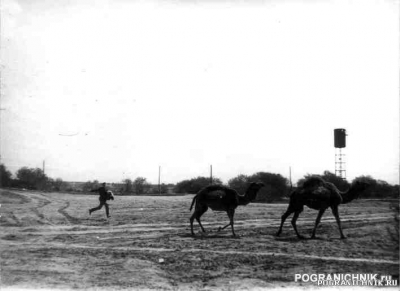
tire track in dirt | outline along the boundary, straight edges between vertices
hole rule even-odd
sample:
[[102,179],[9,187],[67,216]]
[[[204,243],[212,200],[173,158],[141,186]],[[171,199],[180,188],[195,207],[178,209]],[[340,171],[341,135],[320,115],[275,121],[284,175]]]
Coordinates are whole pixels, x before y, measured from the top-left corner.
[[37,206],[35,206],[28,209],[37,216],[39,217],[39,219],[38,223],[43,224],[52,225],[54,224],[50,222],[40,210],[49,204],[53,202],[49,200],[49,199],[41,197],[34,197],[30,200],[37,202]]
[[[301,254],[293,254],[274,252],[255,252],[247,251],[225,250],[217,250],[193,248],[184,249],[176,248],[167,248],[145,247],[135,247],[131,246],[127,247],[94,246],[90,246],[78,244],[67,244],[50,242],[45,244],[47,246],[29,244],[29,249],[42,249],[44,248],[49,249],[53,248],[58,249],[76,249],[107,250],[122,251],[126,252],[128,251],[151,252],[161,253],[166,252],[200,253],[210,253],[226,255],[264,256],[305,259],[329,261],[338,261],[345,262],[364,263],[399,265],[399,261],[385,260],[379,259],[357,258],[336,257],[328,256],[321,256]],[[27,247],[27,243],[11,242],[13,246],[17,245],[23,248]]]
[[58,212],[59,213],[65,217],[70,224],[78,224],[80,223],[80,219],[74,217],[70,215],[66,212],[66,209],[69,208],[70,204],[70,202],[68,201],[65,206],[62,207],[57,210]]
[[[10,204],[8,200],[7,202],[7,198],[12,199],[18,199],[18,203],[13,203],[11,204],[19,205],[28,204],[27,209],[39,218],[39,221],[35,221],[40,224],[49,224],[48,220],[47,220],[42,212],[39,210],[52,202],[48,199],[43,197],[42,194],[34,194],[30,193],[29,197],[26,193],[17,193],[9,191],[2,191],[1,194],[5,196],[6,204]],[[8,218],[14,220],[18,226],[22,226],[23,224],[21,221],[13,211],[7,213]],[[17,214],[25,214],[28,212],[24,211],[17,210]]]
[[35,215],[39,217],[39,221],[37,221],[38,223],[43,224],[49,224],[49,223],[45,221],[47,220],[43,214],[44,213],[38,212],[40,211],[36,208],[32,207],[31,209],[30,207],[30,211],[32,211]]
[[37,199],[36,197],[36,199],[38,202],[38,206],[34,207],[31,207],[29,210],[33,212],[36,215],[42,220],[46,220],[44,214],[40,212],[39,213],[39,209],[44,207],[45,206],[51,202],[48,200],[44,200],[43,198],[44,202],[42,203],[41,204],[42,200],[41,199]]
[[205,252],[221,254],[236,255],[238,254],[243,255],[271,256],[278,257],[296,258],[303,259],[303,258],[310,259],[329,261],[335,261],[358,262],[369,263],[380,264],[393,264],[398,265],[400,261],[380,260],[376,259],[356,258],[337,257],[325,256],[306,255],[296,254],[279,253],[269,252],[259,252],[237,251],[227,251],[196,249],[188,249],[186,250],[180,250],[183,252]]
[[[84,226],[89,229],[80,230],[75,224],[79,224],[80,220],[72,217],[64,210],[69,207],[69,201],[66,205],[57,210],[68,219],[75,226],[71,227],[59,227],[49,230],[45,228],[42,230],[38,229],[33,233],[44,235],[52,235],[69,233],[78,235],[95,234],[106,234],[123,232],[127,233],[144,232],[154,232],[179,231],[186,230],[190,227],[189,223],[170,224],[166,223],[162,224],[158,223],[146,224],[121,225],[106,227],[101,227],[97,226],[93,227],[89,226]],[[248,229],[249,227],[256,228],[265,228],[278,227],[281,223],[276,219],[272,220],[256,220],[258,221],[251,220],[239,221],[235,223],[235,229],[242,230]],[[383,216],[373,217],[369,216],[360,218],[354,217],[348,220],[343,219],[342,222],[350,221],[353,222],[375,222],[391,220],[392,216]],[[312,219],[297,222],[297,225],[312,225],[316,222]],[[205,226],[218,226],[222,224],[219,222],[201,222]],[[327,219],[323,221],[323,222],[336,224],[336,220],[333,218],[329,220]],[[108,238],[113,240],[115,236]],[[291,228],[288,224],[288,229]],[[209,233],[214,232],[209,230]],[[157,234],[162,236],[162,233]],[[28,234],[31,232],[24,232]]]
[[43,204],[38,206],[37,208],[42,208],[51,203],[51,201],[47,199],[42,199],[44,200]]
[[[19,204],[23,204],[30,203],[31,199],[31,198],[21,193],[17,193],[13,191],[1,190],[0,195],[1,193],[1,203],[6,204],[15,204],[13,203]],[[18,200],[16,201],[9,201],[9,199],[14,200]]]
[[18,218],[14,213],[15,212],[10,212],[12,213],[8,213],[10,214],[6,216],[8,216],[13,220],[14,220],[16,224],[15,226],[22,226],[22,224],[20,220]]

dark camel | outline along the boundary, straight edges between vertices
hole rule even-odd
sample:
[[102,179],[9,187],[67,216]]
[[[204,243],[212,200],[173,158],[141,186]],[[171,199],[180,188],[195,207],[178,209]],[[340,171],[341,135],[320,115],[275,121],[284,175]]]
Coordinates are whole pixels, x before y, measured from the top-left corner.
[[219,229],[219,231],[224,229],[230,225],[231,227],[233,236],[236,236],[234,230],[234,217],[235,209],[240,205],[246,205],[255,200],[258,191],[265,184],[252,182],[249,186],[244,195],[239,195],[237,191],[228,187],[220,185],[211,185],[206,187],[199,191],[193,199],[190,209],[191,211],[196,202],[195,210],[190,219],[191,232],[194,236],[193,227],[193,222],[195,218],[200,226],[203,232],[205,232],[200,220],[200,217],[210,208],[215,211],[226,211],[230,221],[227,225]]
[[360,193],[368,187],[368,184],[356,180],[346,192],[342,192],[333,184],[329,182],[325,182],[321,177],[310,177],[304,182],[303,186],[297,189],[291,193],[289,205],[287,211],[282,215],[280,227],[276,235],[279,236],[281,233],[283,225],[288,216],[294,213],[291,223],[296,233],[299,238],[305,238],[297,231],[296,222],[305,205],[311,208],[319,211],[311,237],[314,240],[317,227],[326,209],[330,207],[339,227],[341,239],[345,239],[341,226],[338,209],[338,205],[348,203],[355,199],[357,199]]

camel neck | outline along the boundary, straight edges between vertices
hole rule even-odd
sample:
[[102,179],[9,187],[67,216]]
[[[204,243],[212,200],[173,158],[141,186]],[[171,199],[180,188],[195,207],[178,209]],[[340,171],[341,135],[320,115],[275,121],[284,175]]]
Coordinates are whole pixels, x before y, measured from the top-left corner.
[[250,203],[251,202],[249,198],[248,197],[247,193],[244,195],[240,195],[239,198],[239,205],[246,205]]
[[255,189],[249,188],[245,193],[243,196],[239,196],[239,205],[246,205],[248,204],[256,198],[256,195],[257,191]]
[[341,192],[342,200],[342,204],[345,204],[350,202],[357,198],[357,190],[352,187],[347,191],[345,192]]

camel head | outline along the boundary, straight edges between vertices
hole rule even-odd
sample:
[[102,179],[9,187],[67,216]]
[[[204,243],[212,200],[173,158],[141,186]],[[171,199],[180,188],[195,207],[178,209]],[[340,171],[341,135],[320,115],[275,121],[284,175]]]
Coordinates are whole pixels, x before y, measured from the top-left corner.
[[247,190],[246,191],[245,196],[248,201],[252,201],[255,200],[257,194],[260,189],[265,186],[264,183],[260,182],[251,182]]

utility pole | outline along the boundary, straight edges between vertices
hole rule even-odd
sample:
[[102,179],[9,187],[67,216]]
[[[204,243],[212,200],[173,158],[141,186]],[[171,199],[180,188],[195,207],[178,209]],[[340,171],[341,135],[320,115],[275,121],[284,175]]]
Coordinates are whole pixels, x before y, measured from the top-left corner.
[[214,183],[213,182],[212,173],[212,165],[210,165],[210,184]]
[[161,166],[159,166],[159,173],[158,182],[159,194],[161,194],[161,183],[160,185],[161,178],[160,180],[161,172]]
[[43,175],[45,175],[45,160],[43,160]]

